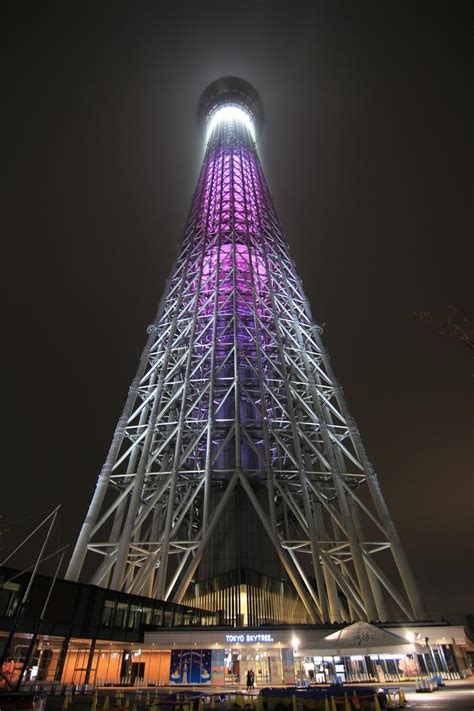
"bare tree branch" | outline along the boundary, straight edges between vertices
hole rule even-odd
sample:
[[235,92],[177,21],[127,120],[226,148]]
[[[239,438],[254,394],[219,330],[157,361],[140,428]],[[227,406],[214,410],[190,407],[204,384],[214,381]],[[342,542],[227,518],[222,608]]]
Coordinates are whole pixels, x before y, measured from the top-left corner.
[[415,312],[415,317],[421,320],[432,324],[436,329],[438,334],[447,336],[461,342],[465,347],[474,352],[474,328],[469,317],[466,316],[458,306],[449,305],[446,319],[437,319],[429,312]]

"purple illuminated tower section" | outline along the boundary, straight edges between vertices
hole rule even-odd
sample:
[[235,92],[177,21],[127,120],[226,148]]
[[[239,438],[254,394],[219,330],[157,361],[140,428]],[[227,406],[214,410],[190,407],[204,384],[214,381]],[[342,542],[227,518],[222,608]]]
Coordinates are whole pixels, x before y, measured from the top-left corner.
[[66,574],[73,581],[90,566],[93,584],[220,611],[223,624],[238,626],[323,621],[422,619],[425,615],[419,592],[374,472],[333,371],[282,233],[257,153],[256,142],[263,123],[262,103],[255,89],[243,80],[227,77],[210,84],[200,100],[198,114],[205,131],[206,152],[179,253],[148,338]]

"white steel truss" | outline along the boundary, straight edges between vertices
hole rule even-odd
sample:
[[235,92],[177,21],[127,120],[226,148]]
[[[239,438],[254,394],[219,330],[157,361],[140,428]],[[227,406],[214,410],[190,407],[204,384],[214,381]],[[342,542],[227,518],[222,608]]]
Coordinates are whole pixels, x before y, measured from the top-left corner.
[[[181,602],[224,510],[231,504],[234,489],[239,486],[247,495],[269,539],[312,620],[331,621],[355,619],[388,620],[394,605],[405,618],[421,619],[426,616],[417,587],[373,469],[333,371],[282,233],[259,161],[249,123],[234,112],[214,122],[180,251],[154,322],[148,329],[148,338],[67,572],[68,579],[77,580],[88,552],[96,554],[99,561],[91,582],[107,587]],[[386,570],[387,553],[395,564],[389,575]]]

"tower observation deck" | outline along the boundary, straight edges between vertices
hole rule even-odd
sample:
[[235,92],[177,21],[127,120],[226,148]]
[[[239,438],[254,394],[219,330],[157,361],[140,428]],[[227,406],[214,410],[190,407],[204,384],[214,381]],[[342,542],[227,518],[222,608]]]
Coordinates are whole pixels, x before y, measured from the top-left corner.
[[145,346],[66,574],[69,579],[78,580],[86,557],[96,555],[97,563],[91,582],[106,587],[220,610],[227,624],[406,619],[426,618],[420,595],[379,484],[332,368],[281,229],[257,153],[256,142],[263,125],[263,107],[257,91],[241,78],[225,77],[208,86],[199,103],[198,118],[205,132],[206,152],[178,255]]

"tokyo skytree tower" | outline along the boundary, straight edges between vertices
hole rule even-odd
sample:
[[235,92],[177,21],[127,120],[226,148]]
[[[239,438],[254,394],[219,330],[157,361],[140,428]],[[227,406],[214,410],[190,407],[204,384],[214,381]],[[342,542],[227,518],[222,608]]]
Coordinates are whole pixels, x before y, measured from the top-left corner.
[[255,146],[263,120],[262,104],[256,90],[244,80],[228,77],[213,82],[200,98],[199,117],[206,130],[206,151],[179,253],[146,343],[69,565],[66,578],[77,581],[87,556],[95,556],[96,566],[90,582],[105,587],[221,611],[223,624],[246,625],[267,623],[407,619],[427,618],[411,569],[355,424],[335,376],[281,230]]

